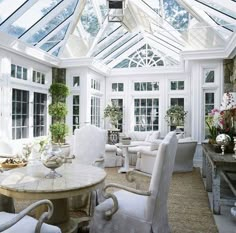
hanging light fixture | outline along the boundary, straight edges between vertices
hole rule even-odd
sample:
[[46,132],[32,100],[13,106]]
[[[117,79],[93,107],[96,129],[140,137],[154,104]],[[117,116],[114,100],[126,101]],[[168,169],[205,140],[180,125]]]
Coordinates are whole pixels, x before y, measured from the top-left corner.
[[108,6],[108,21],[111,22],[122,22],[124,15],[124,6],[125,0],[107,0]]

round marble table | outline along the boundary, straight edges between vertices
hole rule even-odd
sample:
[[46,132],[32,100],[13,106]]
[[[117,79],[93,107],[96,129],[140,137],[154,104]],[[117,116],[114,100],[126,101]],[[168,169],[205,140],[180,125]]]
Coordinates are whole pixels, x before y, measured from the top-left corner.
[[54,205],[54,213],[49,223],[59,226],[62,230],[62,232],[76,232],[77,224],[69,217],[69,202],[68,198],[74,196],[92,191],[103,187],[106,176],[106,172],[102,169],[97,167],[73,163],[71,164],[66,163],[56,170],[63,176],[59,178],[51,179],[44,178],[47,173],[48,175],[49,169],[40,164],[36,165],[29,165],[25,167],[13,169],[0,174],[0,193],[7,196],[14,198],[29,200],[50,199]]

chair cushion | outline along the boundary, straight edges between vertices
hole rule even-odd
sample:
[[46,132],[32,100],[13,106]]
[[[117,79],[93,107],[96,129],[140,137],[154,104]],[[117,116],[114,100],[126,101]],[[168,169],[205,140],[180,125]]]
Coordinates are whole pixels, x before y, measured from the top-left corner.
[[[119,204],[118,215],[119,213],[125,216],[131,216],[136,219],[139,219],[143,221],[148,221],[147,217],[147,213],[148,211],[146,208],[147,196],[138,195],[133,193],[122,190],[114,193],[117,198]],[[107,199],[96,207],[96,212],[103,212],[106,210],[110,209],[113,205],[113,203],[111,199]],[[148,220],[151,221],[151,219]],[[136,204],[139,203],[138,205]]]
[[151,151],[158,150],[159,147],[162,142],[162,141],[160,138],[159,140],[155,140],[151,142],[150,149]]
[[[25,216],[25,217],[21,219],[21,220],[11,227],[3,232],[6,233],[14,233],[18,232],[25,233],[33,233],[35,232],[35,228],[38,221],[35,219],[29,216]],[[58,227],[44,223],[43,222],[40,233],[61,233],[61,231]],[[5,212],[0,212],[0,224],[2,224],[10,220],[15,216],[18,214],[13,214]]]

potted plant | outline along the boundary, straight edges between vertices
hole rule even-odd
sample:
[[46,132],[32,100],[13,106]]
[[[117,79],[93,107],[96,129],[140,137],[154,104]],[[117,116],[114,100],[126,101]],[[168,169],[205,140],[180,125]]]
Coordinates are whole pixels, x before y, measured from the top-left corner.
[[109,118],[111,124],[113,128],[116,128],[117,125],[119,120],[122,119],[122,113],[120,107],[113,103],[110,105],[109,103],[104,110],[104,118]]
[[69,90],[67,86],[65,84],[56,82],[52,83],[49,89],[49,93],[51,94],[52,98],[52,102],[49,106],[49,113],[52,117],[52,124],[50,125],[51,139],[52,143],[55,144],[59,145],[62,149],[64,147],[68,147],[70,146],[65,144],[65,138],[68,133],[68,127],[65,123],[65,118],[68,112],[67,107],[65,102],[66,98],[69,94]]
[[183,126],[184,124],[185,117],[187,113],[187,111],[185,111],[183,106],[175,105],[173,106],[172,106],[166,111],[166,115],[165,118],[168,123],[168,125],[173,126]]

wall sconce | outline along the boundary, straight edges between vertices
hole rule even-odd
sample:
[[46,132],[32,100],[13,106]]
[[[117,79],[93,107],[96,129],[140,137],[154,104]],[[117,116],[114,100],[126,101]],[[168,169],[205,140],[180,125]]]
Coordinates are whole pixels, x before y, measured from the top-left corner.
[[126,0],[107,0],[108,6],[108,22],[122,22],[124,15],[124,1]]

